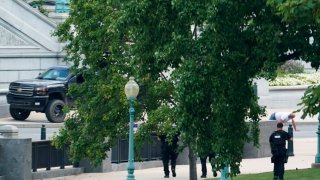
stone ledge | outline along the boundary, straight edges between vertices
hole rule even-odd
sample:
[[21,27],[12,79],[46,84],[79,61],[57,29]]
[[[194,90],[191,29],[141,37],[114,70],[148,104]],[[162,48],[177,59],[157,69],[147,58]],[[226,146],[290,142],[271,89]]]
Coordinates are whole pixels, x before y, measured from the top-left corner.
[[65,169],[55,169],[47,171],[44,171],[32,172],[32,176],[34,180],[39,180],[51,178],[61,177],[65,176],[74,175],[80,174],[84,172],[83,168],[67,168]]
[[8,93],[8,89],[0,89],[0,95],[6,95]]
[[[59,128],[64,126],[64,123],[50,123],[52,122],[44,123],[27,123],[29,124],[25,123],[23,125],[23,121],[22,123],[6,123],[6,125],[9,124],[9,125],[13,125],[19,128],[41,128],[43,124],[44,125],[45,125],[46,128]],[[1,123],[0,126],[2,125]]]
[[15,54],[9,53],[2,53],[0,54],[0,58],[64,58],[66,54],[63,52],[47,52],[31,53],[25,52],[23,53],[17,54],[16,52]]
[[280,91],[295,90],[304,90],[309,86],[311,85],[297,85],[295,86],[271,86],[269,87],[269,91]]
[[312,163],[312,166],[310,167],[315,168],[320,168],[320,163]]
[[[153,160],[151,161],[145,161],[139,162],[135,162],[135,169],[138,170],[152,168],[158,167],[162,167],[162,161],[160,160]],[[112,171],[122,171],[127,170],[127,165],[128,163],[126,162],[124,163],[117,164],[113,163],[112,164]]]

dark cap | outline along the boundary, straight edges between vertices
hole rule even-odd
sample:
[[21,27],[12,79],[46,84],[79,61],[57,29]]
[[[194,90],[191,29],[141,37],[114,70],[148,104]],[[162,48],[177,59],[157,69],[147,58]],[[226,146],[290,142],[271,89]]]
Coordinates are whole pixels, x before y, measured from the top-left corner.
[[283,128],[283,123],[282,122],[278,122],[277,124],[277,128]]

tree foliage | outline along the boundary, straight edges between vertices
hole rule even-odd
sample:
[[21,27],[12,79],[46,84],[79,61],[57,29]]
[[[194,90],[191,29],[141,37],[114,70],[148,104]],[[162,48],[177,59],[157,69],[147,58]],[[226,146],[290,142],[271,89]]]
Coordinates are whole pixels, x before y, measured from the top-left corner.
[[283,17],[284,20],[289,21],[300,21],[300,23],[310,24],[315,22],[319,23],[320,21],[320,2],[317,0],[268,0],[269,4],[277,9],[279,14]]
[[128,115],[128,104],[123,91],[126,81],[125,74],[130,73],[129,68],[126,68],[126,63],[130,63],[130,59],[125,59],[117,56],[126,50],[120,48],[125,43],[118,36],[115,20],[121,17],[121,11],[115,9],[121,9],[121,1],[108,1],[78,0],[76,1],[70,1],[71,9],[69,17],[63,24],[60,24],[58,30],[54,33],[59,36],[61,40],[67,42],[65,49],[67,56],[67,60],[73,63],[73,69],[74,73],[82,73],[85,80],[81,85],[71,87],[70,94],[78,99],[75,102],[76,111],[66,120],[65,125],[55,140],[55,144],[62,145],[65,143],[70,144],[70,152],[74,161],[78,162],[83,158],[87,158],[96,164],[106,157],[106,151],[109,151],[116,138],[124,134],[127,129]]
[[268,4],[275,9],[277,14],[278,14],[282,17],[282,21],[287,24],[292,30],[290,34],[292,40],[288,41],[288,45],[289,49],[294,57],[291,59],[301,59],[307,62],[311,62],[312,67],[318,69],[320,64],[319,57],[320,53],[319,44],[320,36],[319,38],[320,14],[320,2],[317,0],[307,0],[309,1],[301,0],[268,0]]
[[[259,0],[247,1],[206,0],[202,1],[182,0],[129,0],[125,1],[115,0],[72,0],[70,17],[55,32],[66,44],[67,60],[73,62],[75,73],[83,72],[85,80],[83,84],[72,89],[71,94],[79,98],[76,103],[77,111],[65,121],[65,126],[55,140],[56,145],[70,144],[72,157],[77,161],[86,157],[97,163],[103,159],[117,137],[128,133],[128,104],[122,90],[129,74],[135,76],[141,88],[137,103],[137,118],[142,124],[136,135],[136,140],[142,141],[152,132],[172,134],[180,130],[184,143],[201,156],[213,150],[219,155],[213,163],[218,170],[226,164],[230,164],[232,176],[240,173],[239,168],[242,158],[243,145],[251,140],[257,146],[259,132],[258,123],[265,110],[257,104],[257,98],[251,86],[253,78],[260,77],[272,78],[278,65],[290,59],[303,59],[317,65],[318,48],[316,31],[318,27],[313,24],[284,21],[282,15],[274,4]],[[309,43],[309,37],[314,37],[314,44]],[[171,128],[175,124],[178,128]]]

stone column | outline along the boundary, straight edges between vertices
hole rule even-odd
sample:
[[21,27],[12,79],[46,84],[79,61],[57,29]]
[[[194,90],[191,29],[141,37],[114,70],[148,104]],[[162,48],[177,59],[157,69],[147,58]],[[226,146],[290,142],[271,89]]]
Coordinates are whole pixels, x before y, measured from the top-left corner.
[[5,177],[5,180],[27,180],[32,179],[31,168],[32,160],[31,158],[32,154],[31,149],[32,151],[32,142],[30,138],[28,139],[24,139],[4,138],[0,138],[0,175]]

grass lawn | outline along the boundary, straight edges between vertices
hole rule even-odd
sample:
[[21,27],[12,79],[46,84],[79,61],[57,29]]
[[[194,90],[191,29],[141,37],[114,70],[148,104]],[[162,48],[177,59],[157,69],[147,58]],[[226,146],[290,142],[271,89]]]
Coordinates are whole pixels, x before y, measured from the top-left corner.
[[[290,170],[286,170],[284,175],[284,179],[287,180],[319,180],[320,178],[320,169],[318,168],[310,168],[312,169],[308,169]],[[266,172],[268,173],[249,174],[238,175],[231,180],[272,180],[273,178],[273,172]],[[213,178],[209,180],[216,180],[221,178]]]

